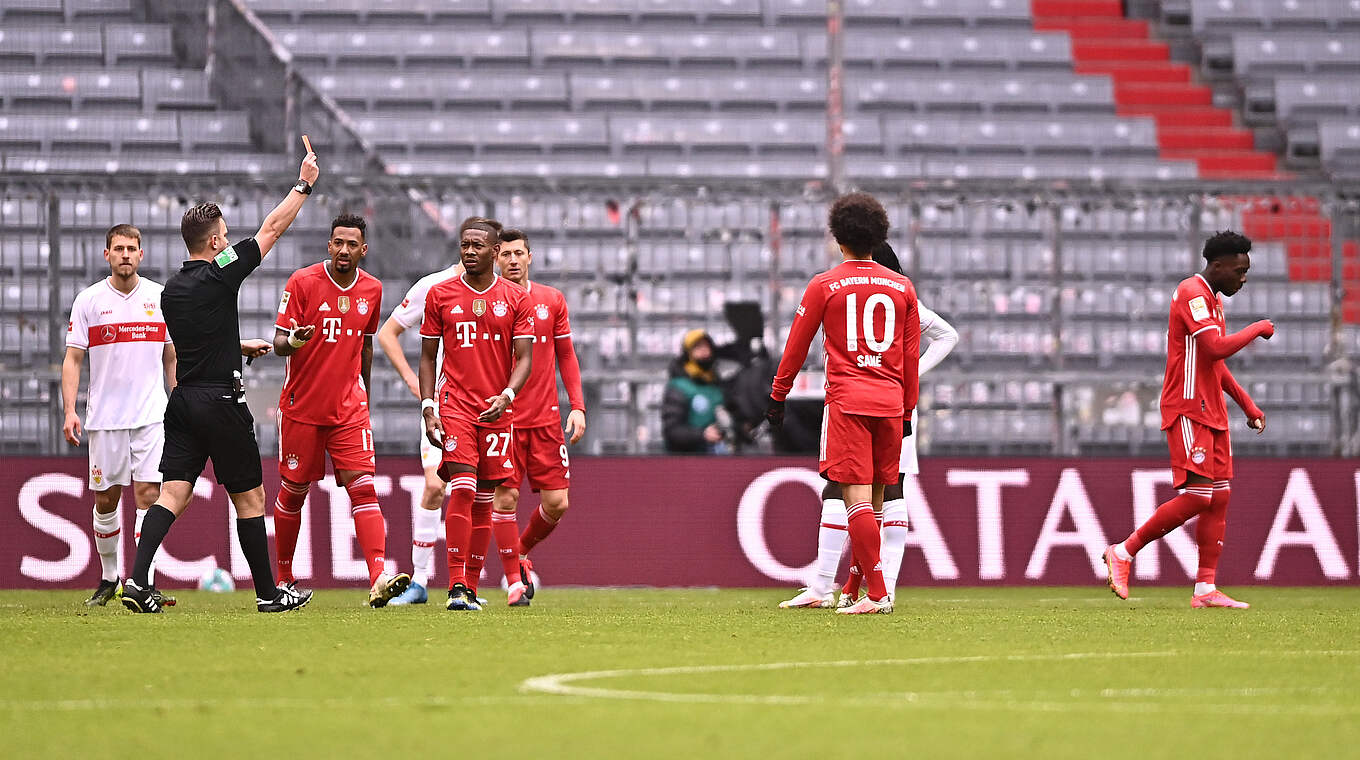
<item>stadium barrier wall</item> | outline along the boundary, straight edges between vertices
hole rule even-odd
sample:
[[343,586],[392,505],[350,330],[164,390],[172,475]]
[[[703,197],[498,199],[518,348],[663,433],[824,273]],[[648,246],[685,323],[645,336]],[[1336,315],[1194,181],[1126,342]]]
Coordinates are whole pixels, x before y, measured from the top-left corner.
[[[560,527],[533,555],[546,585],[631,586],[795,586],[802,583],[815,554],[821,480],[804,458],[599,458],[579,458],[573,465],[572,508]],[[918,482],[906,484],[912,525],[901,585],[1093,585],[1104,582],[1100,553],[1171,494],[1169,470],[1158,460],[1072,459],[938,459],[927,460]],[[1360,460],[1239,459],[1219,580],[1224,584],[1327,585],[1360,583]],[[89,588],[97,584],[99,565],[90,532],[92,497],[86,488],[85,461],[79,458],[8,458],[0,475],[0,588]],[[241,583],[249,577],[222,488],[204,477],[195,486],[196,502],[173,529],[158,567],[158,584],[167,589],[192,585],[204,571],[223,566]],[[367,575],[354,536],[346,493],[329,479],[313,488],[293,569],[314,587],[364,587]],[[408,571],[412,508],[417,508],[423,481],[416,459],[381,461],[375,482],[388,522],[389,559]],[[1193,578],[1197,556],[1190,525],[1141,553],[1135,566],[1135,584],[1185,584]],[[124,568],[131,567],[133,515],[129,494],[122,509]],[[277,466],[266,460],[267,494],[275,494]],[[492,583],[500,579],[494,552],[487,563]],[[434,587],[447,579],[440,550]],[[536,503],[526,487],[521,519]]]

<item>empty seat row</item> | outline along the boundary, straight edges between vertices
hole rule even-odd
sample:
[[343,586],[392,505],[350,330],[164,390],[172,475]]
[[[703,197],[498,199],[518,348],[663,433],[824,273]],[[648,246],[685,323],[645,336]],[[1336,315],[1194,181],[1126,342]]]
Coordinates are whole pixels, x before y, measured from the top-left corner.
[[[344,105],[372,111],[394,106],[437,109],[478,107],[592,109],[630,107],[642,109],[706,108],[824,109],[826,105],[826,77],[819,74],[749,74],[610,72],[564,74],[552,71],[458,73],[436,76],[412,72],[336,71],[321,69],[309,73],[316,86]],[[846,105],[851,109],[984,112],[1018,110],[1113,113],[1114,105],[1112,80],[1103,76],[1076,77],[1066,73],[1013,74],[1003,77],[961,71],[927,79],[870,77],[851,71],[845,89]]]
[[[677,115],[586,114],[546,115],[504,114],[434,114],[370,113],[356,119],[358,132],[377,146],[413,150],[445,147],[558,150],[587,149],[648,152],[649,148],[678,151],[687,148],[747,150],[802,148],[815,152],[825,144],[825,120],[815,115],[782,115],[772,118],[717,114],[701,116]],[[975,153],[1138,155],[1155,157],[1158,152],[1155,123],[1151,119],[1102,117],[1062,118],[1010,117],[967,119],[945,115],[885,116],[858,114],[847,117],[842,124],[846,147],[853,151],[911,153]]]
[[177,150],[160,153],[138,153],[129,156],[109,155],[82,155],[63,153],[6,153],[3,161],[4,171],[22,174],[140,174],[165,176],[240,175],[276,175],[296,167],[277,154],[244,153],[233,155],[217,155],[185,154]]
[[19,16],[46,19],[63,19],[68,20],[84,17],[126,17],[132,14],[132,0],[0,0],[0,20],[7,17],[14,18]]
[[1354,74],[1296,74],[1280,73],[1263,82],[1249,82],[1246,87],[1246,97],[1248,112],[1271,113],[1284,126],[1314,121],[1321,117],[1360,115],[1360,87]]
[[[551,19],[569,23],[605,20],[639,22],[679,19],[697,21],[728,19],[755,22],[769,19],[778,22],[824,21],[826,14],[826,3],[814,0],[689,0],[680,4],[671,0],[593,0],[587,3],[569,0],[382,0],[246,0],[247,7],[267,18],[284,17],[296,22],[320,18],[350,18],[362,21],[488,18],[504,21]],[[1031,19],[1030,0],[857,0],[844,4],[847,21],[881,24],[997,24],[1027,26]],[[61,4],[56,0],[38,0],[42,2]]]
[[1209,35],[1235,29],[1270,29],[1360,27],[1360,0],[1189,0],[1192,27],[1196,34]]
[[177,114],[156,113],[150,114],[141,113],[113,114],[101,112],[95,115],[78,115],[13,113],[0,116],[0,146],[52,150],[54,146],[97,146],[115,151],[134,146],[165,147],[182,146],[186,149],[203,146],[222,146],[247,148],[251,145],[247,115],[242,112],[181,113]]
[[[531,63],[537,64],[720,63],[735,65],[822,65],[827,59],[825,32],[780,29],[675,31],[671,30],[610,30],[483,28],[448,26],[410,28],[393,25],[324,29],[288,25],[278,29],[279,40],[300,61],[323,61],[330,65],[377,60],[407,64],[430,63]],[[978,30],[956,35],[917,31],[895,32],[876,30],[851,32],[845,46],[845,61],[853,66],[942,68],[983,66],[993,68],[1071,68],[1070,37],[1061,33]]]
[[215,101],[210,94],[205,72],[193,70],[105,68],[101,69],[12,71],[0,72],[0,104],[9,109],[25,105],[62,103],[77,107],[87,103],[142,106],[146,111],[164,107],[214,108]]
[[76,24],[60,26],[7,24],[0,31],[0,61],[19,61],[41,66],[58,60],[113,64],[131,60],[168,63],[174,60],[170,25],[107,23],[103,24]]
[[1343,71],[1360,72],[1360,36],[1352,32],[1298,32],[1272,31],[1268,32],[1239,32],[1232,35],[1231,52],[1233,69],[1238,76],[1254,75],[1271,72],[1299,71],[1314,72]]

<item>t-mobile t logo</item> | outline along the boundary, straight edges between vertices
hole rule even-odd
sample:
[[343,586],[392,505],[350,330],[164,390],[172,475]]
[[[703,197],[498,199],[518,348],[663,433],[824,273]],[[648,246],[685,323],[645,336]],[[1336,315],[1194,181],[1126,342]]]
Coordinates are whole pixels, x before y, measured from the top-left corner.
[[341,318],[335,317],[329,317],[322,320],[323,324],[321,330],[327,341],[325,342],[336,343],[338,337],[341,333]]
[[455,329],[458,337],[461,341],[461,347],[466,348],[473,346],[472,341],[475,334],[476,321],[461,321],[455,323]]

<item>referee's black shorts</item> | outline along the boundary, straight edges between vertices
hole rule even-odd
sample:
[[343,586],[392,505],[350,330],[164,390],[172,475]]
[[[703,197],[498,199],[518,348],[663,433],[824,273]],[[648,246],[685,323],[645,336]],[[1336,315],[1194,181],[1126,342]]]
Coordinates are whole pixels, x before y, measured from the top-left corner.
[[217,482],[231,494],[246,492],[262,485],[261,459],[253,425],[253,418],[244,399],[229,386],[189,386],[179,385],[170,394],[165,417],[165,442],[160,467],[164,481],[181,480],[193,483],[202,472],[208,459],[212,461]]

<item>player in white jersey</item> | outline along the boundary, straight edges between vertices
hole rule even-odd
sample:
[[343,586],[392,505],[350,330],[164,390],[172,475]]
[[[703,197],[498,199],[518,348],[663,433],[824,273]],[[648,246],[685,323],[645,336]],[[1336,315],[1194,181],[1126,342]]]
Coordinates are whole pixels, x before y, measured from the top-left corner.
[[[436,474],[444,453],[428,442],[422,425],[418,432],[422,467],[425,481],[420,508],[412,511],[412,582],[405,592],[389,601],[391,605],[423,604],[428,600],[427,586],[435,571],[434,545],[443,527],[441,511],[448,485]],[[417,376],[411,367],[399,342],[399,337],[406,331],[420,326],[424,318],[426,293],[435,285],[458,276],[463,272],[462,263],[457,263],[445,269],[425,276],[414,284],[377,333],[377,342],[416,399],[420,398]],[[435,365],[442,366],[442,353]]]
[[[139,229],[120,223],[107,231],[104,255],[110,266],[110,276],[78,293],[72,306],[61,376],[65,439],[73,446],[79,446],[82,430],[89,434],[89,488],[95,492],[93,531],[101,565],[101,583],[85,604],[103,606],[118,593],[120,580],[118,561],[120,526],[118,507],[124,487],[132,484],[137,508],[135,531],[139,539],[144,513],[159,497],[162,478],[159,468],[164,440],[163,417],[167,402],[166,386],[175,384],[175,355],[161,310],[161,285],[137,274],[143,254]],[[90,382],[84,423],[75,409],[85,354],[90,355]],[[152,588],[164,606],[175,602]]]
[[[847,515],[839,484],[829,482],[822,492],[823,503],[814,578],[794,597],[779,604],[783,608],[828,608],[834,606],[833,589],[847,538]],[[903,491],[904,477],[920,474],[916,448],[917,416],[913,410],[911,429],[903,438],[899,463],[899,481],[886,488],[882,516],[880,557],[884,581],[890,597],[895,597],[895,587],[905,550],[908,526],[908,516]],[[918,302],[918,311],[921,324],[921,343],[925,348],[919,359],[918,377],[937,366],[953,349],[959,340],[958,332],[944,319]],[[894,271],[901,272],[900,262],[889,244],[885,243],[874,250],[873,260]],[[838,606],[850,606],[858,594],[860,576],[857,568],[853,567]]]

